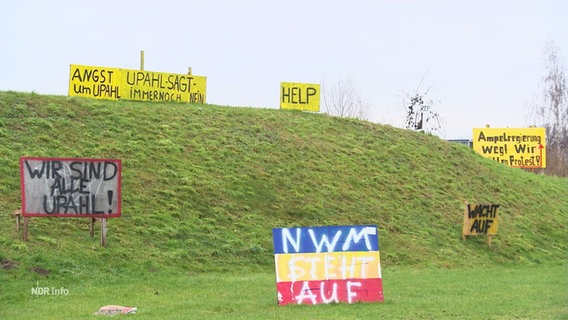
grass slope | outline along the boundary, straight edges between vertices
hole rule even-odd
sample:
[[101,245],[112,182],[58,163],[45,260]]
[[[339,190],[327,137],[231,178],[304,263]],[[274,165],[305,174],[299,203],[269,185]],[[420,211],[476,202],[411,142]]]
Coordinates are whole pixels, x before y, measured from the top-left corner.
[[[435,267],[449,268],[501,264],[560,264],[568,258],[568,179],[531,174],[483,158],[464,145],[449,143],[432,136],[372,123],[317,114],[262,109],[199,105],[101,101],[61,96],[47,96],[30,93],[0,92],[0,261],[9,266],[0,269],[6,278],[31,278],[29,270],[45,270],[52,277],[82,276],[94,273],[139,275],[156,271],[193,274],[202,272],[244,270],[271,271],[273,266],[271,229],[275,227],[326,225],[378,224],[382,266]],[[21,156],[50,157],[119,158],[123,163],[123,217],[109,221],[108,248],[100,247],[98,237],[90,238],[88,219],[31,218],[29,241],[24,242],[16,231],[11,212],[20,207],[19,160]],[[501,204],[499,232],[488,249],[484,236],[461,241],[463,201]]]

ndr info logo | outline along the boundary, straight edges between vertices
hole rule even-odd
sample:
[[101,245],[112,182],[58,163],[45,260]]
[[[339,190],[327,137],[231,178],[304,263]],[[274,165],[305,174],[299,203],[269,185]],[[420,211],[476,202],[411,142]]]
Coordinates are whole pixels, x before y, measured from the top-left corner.
[[69,294],[69,290],[63,287],[59,288],[51,287],[40,287],[39,285],[39,281],[36,282],[36,287],[32,287],[31,290],[31,294],[37,296],[35,297],[51,295],[56,296],[66,296]]

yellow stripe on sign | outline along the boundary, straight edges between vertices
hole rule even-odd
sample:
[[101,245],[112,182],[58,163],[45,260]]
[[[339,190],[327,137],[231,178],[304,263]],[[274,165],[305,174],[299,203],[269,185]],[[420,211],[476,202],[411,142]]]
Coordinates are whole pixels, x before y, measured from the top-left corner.
[[381,278],[380,260],[379,251],[356,251],[352,252],[307,253],[297,254],[275,254],[276,276],[278,282],[320,280],[331,280],[356,278],[360,279],[377,278]]
[[318,84],[295,83],[287,82],[282,82],[280,90],[280,109],[286,109],[319,112],[320,108],[320,85]]

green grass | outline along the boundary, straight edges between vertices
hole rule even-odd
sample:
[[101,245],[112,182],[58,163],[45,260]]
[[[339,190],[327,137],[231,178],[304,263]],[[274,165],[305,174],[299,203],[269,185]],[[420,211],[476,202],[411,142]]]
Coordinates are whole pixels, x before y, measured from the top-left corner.
[[[400,267],[385,269],[383,274],[385,298],[384,303],[368,303],[307,306],[276,306],[274,274],[268,273],[230,273],[226,274],[210,273],[195,275],[150,274],[135,278],[113,277],[86,277],[81,281],[59,280],[49,279],[8,281],[1,291],[0,300],[4,302],[0,314],[3,319],[28,319],[37,316],[42,319],[92,319],[92,314],[102,306],[112,304],[138,307],[136,319],[285,319],[361,319],[378,317],[384,319],[568,319],[568,289],[567,265],[562,266],[520,267],[509,266],[459,269],[419,269]],[[68,295],[32,295],[30,288],[40,286],[68,289]]]
[[[257,301],[275,300],[273,279],[272,228],[295,226],[373,224],[378,225],[386,304],[372,306],[300,308],[298,314],[323,310],[319,316],[336,309],[349,319],[349,310],[383,308],[406,319],[400,303],[390,307],[395,298],[388,270],[401,277],[423,272],[424,287],[438,287],[436,275],[451,282],[453,273],[466,277],[469,271],[484,268],[522,274],[531,270],[558,271],[566,279],[565,269],[557,269],[568,261],[568,179],[527,173],[483,158],[464,145],[450,143],[428,135],[362,121],[301,112],[221,106],[107,101],[0,91],[0,262],[13,268],[0,268],[1,289],[0,311],[27,304],[27,288],[23,294],[16,293],[42,277],[75,288],[78,295],[85,280],[87,298],[75,302],[83,307],[73,314],[81,315],[102,303],[119,303],[93,299],[88,290],[105,292],[112,287],[119,299],[155,283],[228,276],[227,280],[257,276],[263,279],[253,287],[263,294]],[[27,243],[15,229],[11,212],[20,207],[19,157],[117,158],[122,160],[122,218],[110,220],[106,248],[100,247],[98,237],[90,238],[88,219],[31,218]],[[461,239],[464,201],[500,204],[499,231],[489,249],[484,236]],[[468,292],[487,291],[495,281],[483,274]],[[452,292],[439,289],[433,299],[441,299],[440,305],[453,305]],[[497,307],[501,317],[524,318],[515,311],[519,306],[507,310]],[[255,305],[234,307],[237,314],[254,316]],[[224,306],[209,306],[203,301],[192,312],[211,312]],[[555,318],[565,312],[566,304],[561,305],[542,318]],[[557,293],[562,282],[535,284]],[[401,300],[413,300],[414,289],[401,293]],[[276,316],[297,308],[278,309],[269,304]],[[529,303],[532,316],[546,311]],[[20,288],[7,295],[4,283]],[[460,314],[465,315],[479,309],[473,304]],[[411,317],[436,318],[416,312]],[[517,297],[508,289],[507,301]],[[206,316],[223,317],[215,312]]]

